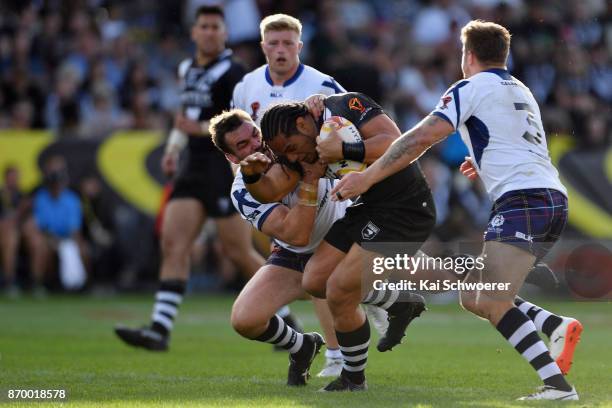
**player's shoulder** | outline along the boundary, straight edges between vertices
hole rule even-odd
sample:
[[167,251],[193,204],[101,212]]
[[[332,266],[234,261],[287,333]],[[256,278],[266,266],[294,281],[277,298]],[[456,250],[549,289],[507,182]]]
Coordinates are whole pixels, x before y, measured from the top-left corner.
[[347,91],[341,86],[340,86],[332,76],[322,72],[311,66],[303,64],[303,71],[302,75],[306,80],[310,81],[315,82],[319,85],[325,88],[330,88],[330,92],[338,94]]
[[302,64],[303,66],[303,75],[315,78],[328,79],[332,78],[331,76],[322,72],[311,66],[306,64]]
[[263,65],[245,74],[243,78],[242,82],[251,82],[258,83],[262,81],[262,80],[265,81],[265,76],[267,65]]
[[181,78],[185,77],[186,74],[189,69],[192,66],[193,62],[193,57],[189,57],[184,59],[178,64],[177,70],[178,76]]
[[363,111],[364,106],[368,106],[373,105],[378,106],[377,102],[368,96],[360,92],[343,92],[330,95],[326,98],[326,101],[333,104],[339,104],[346,105],[347,108],[351,110]]

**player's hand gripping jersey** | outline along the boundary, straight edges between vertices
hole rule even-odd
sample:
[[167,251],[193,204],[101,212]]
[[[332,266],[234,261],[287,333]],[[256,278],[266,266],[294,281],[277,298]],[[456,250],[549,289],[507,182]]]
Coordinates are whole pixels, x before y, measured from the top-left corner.
[[494,201],[508,191],[536,188],[551,188],[566,194],[566,190],[559,180],[558,172],[552,164],[548,152],[546,138],[541,119],[539,108],[531,92],[526,86],[503,69],[489,69],[454,84],[444,95],[438,105],[432,113],[446,120],[459,131],[463,140],[468,147],[475,166],[489,194],[490,198]]

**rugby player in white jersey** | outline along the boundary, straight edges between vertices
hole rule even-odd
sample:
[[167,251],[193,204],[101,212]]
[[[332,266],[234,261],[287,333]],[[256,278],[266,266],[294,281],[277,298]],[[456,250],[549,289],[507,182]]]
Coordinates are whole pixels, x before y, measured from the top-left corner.
[[[265,17],[260,23],[261,39],[261,47],[266,59],[267,63],[244,76],[234,89],[232,101],[233,107],[247,111],[257,125],[266,108],[280,102],[306,99],[309,95],[318,94],[329,95],[345,91],[332,77],[300,62],[299,55],[303,45],[301,38],[302,25],[298,19],[284,14],[276,14]],[[313,299],[314,306],[326,340],[326,365],[318,375],[336,377],[341,369],[342,359],[335,336],[332,319],[325,300]],[[292,326],[294,320],[289,318],[289,306],[283,306],[278,313]],[[384,310],[372,310],[383,314],[383,319],[378,314],[374,318],[386,324]]]
[[[533,264],[548,252],[565,227],[568,212],[566,192],[550,160],[538,105],[529,89],[507,72],[506,63],[510,46],[510,35],[506,28],[491,22],[471,21],[460,31],[463,45],[462,68],[465,79],[454,84],[443,96],[434,111],[416,126],[396,140],[383,156],[365,171],[346,175],[333,190],[336,199],[341,200],[358,196],[377,183],[410,165],[430,147],[458,130],[469,149],[471,164],[482,180],[494,204],[484,239],[485,270],[479,274],[469,273],[466,282],[510,283],[508,291],[461,291],[461,300],[463,307],[490,322],[530,364],[544,383],[535,393],[520,399],[533,400],[578,400],[576,390],[567,382],[562,373],[567,371],[582,328],[577,320],[539,312],[532,322],[525,313],[533,312],[535,306],[519,301],[518,307],[514,300]],[[555,360],[537,333],[538,329],[547,332],[563,346],[551,351],[556,354],[560,348],[562,357]]]

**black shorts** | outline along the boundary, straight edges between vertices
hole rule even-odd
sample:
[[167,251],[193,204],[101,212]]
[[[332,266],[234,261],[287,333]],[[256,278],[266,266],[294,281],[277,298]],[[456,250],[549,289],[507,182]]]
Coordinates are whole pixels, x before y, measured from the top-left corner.
[[191,198],[199,200],[204,208],[207,216],[214,218],[227,217],[233,215],[236,211],[230,198],[231,188],[234,177],[229,164],[223,156],[215,154],[211,154],[205,161],[202,161],[196,165],[189,163],[185,169],[179,176],[175,182],[174,187],[169,199],[187,198]]
[[274,265],[294,270],[303,274],[306,264],[312,255],[312,253],[296,253],[280,246],[275,244],[271,253],[266,261],[265,265]]
[[[345,216],[334,223],[325,238],[326,242],[343,252],[347,253],[355,242],[360,245],[381,243],[422,243],[426,241],[435,226],[435,207],[430,190],[426,189],[416,193],[405,193],[400,196],[395,195],[393,202],[364,202],[360,199],[347,209]],[[375,252],[395,254],[397,246]],[[366,249],[371,250],[371,245],[367,245]]]

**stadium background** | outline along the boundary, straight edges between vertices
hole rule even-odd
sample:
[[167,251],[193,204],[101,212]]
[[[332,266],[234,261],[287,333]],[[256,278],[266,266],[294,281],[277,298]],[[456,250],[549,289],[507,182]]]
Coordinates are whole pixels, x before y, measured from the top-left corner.
[[[313,392],[328,381],[314,377],[307,389],[294,390],[284,386],[287,356],[238,337],[228,322],[233,295],[224,293],[241,287],[220,252],[211,227],[197,248],[190,295],[181,309],[170,353],[154,354],[130,349],[115,339],[112,328],[118,321],[135,325],[147,321],[157,277],[158,251],[155,221],[165,184],[158,163],[178,100],[175,65],[194,50],[187,35],[194,10],[206,1],[3,0],[0,4],[0,172],[10,165],[20,170],[19,187],[26,197],[20,223],[28,219],[27,195],[42,182],[42,164],[57,153],[67,160],[71,187],[80,194],[85,215],[82,233],[88,258],[88,284],[78,295],[65,295],[55,275],[47,279],[47,296],[30,296],[30,255],[24,242],[19,249],[18,273],[22,296],[0,291],[0,401],[7,402],[7,389],[64,389],[75,406],[379,406],[510,406],[513,399],[526,393],[536,382],[526,365],[488,325],[459,309],[453,296],[442,300],[449,305],[431,303],[429,312],[412,324],[404,345],[387,354],[372,350],[368,368],[370,392],[347,395],[323,395]],[[404,131],[432,109],[444,89],[460,77],[458,29],[472,17],[500,21],[514,33],[509,70],[532,89],[541,106],[551,154],[570,193],[570,225],[550,263],[562,278],[566,256],[577,243],[596,240],[609,246],[612,235],[612,154],[611,143],[612,61],[612,1],[464,0],[348,0],[324,1],[226,0],[225,5],[231,46],[249,69],[263,63],[257,26],[262,16],[281,11],[300,18],[304,25],[302,61],[334,76],[346,89],[365,92],[380,102]],[[435,241],[479,241],[490,205],[479,184],[471,185],[456,170],[466,151],[456,136],[428,153],[422,163],[435,194],[439,220]],[[609,302],[579,302],[547,298],[537,300],[544,307],[579,319],[586,326],[570,378],[581,394],[580,406],[612,406],[610,330],[612,323]],[[588,251],[577,260],[588,265],[585,276],[598,290],[609,283],[610,259]],[[317,330],[317,322],[308,301],[291,305],[308,330]],[[320,369],[323,361],[316,360],[312,371]],[[531,286],[530,299],[539,298]],[[6,191],[6,177],[0,183]]]
[[[140,289],[156,281],[158,248],[155,232],[155,219],[165,183],[158,162],[179,100],[175,66],[193,50],[188,34],[195,9],[207,1],[82,1],[4,1],[0,7],[0,169],[14,164],[20,172],[19,185],[25,195],[41,183],[41,165],[47,157],[58,154],[67,159],[71,188],[80,193],[85,212],[83,231],[89,289]],[[506,25],[513,35],[509,70],[531,88],[540,104],[551,154],[570,192],[570,228],[563,238],[612,238],[612,157],[611,142],[612,64],[612,2],[599,0],[573,2],[553,1],[442,0],[428,1],[402,0],[385,2],[352,0],[307,2],[231,0],[225,2],[230,46],[250,70],[265,62],[258,46],[260,17],[280,11],[299,17],[304,24],[302,61],[334,76],[346,89],[364,92],[380,102],[404,131],[430,111],[449,84],[460,78],[458,29],[473,17],[494,20]],[[422,158],[422,164],[434,192],[438,213],[437,241],[479,240],[491,204],[479,184],[471,185],[455,171],[467,152],[456,134]],[[194,288],[217,289],[232,286],[233,268],[222,263],[222,250],[216,246],[213,229],[199,243]],[[28,287],[27,249],[20,249],[19,275],[21,284]],[[221,281],[214,272],[223,269]]]

